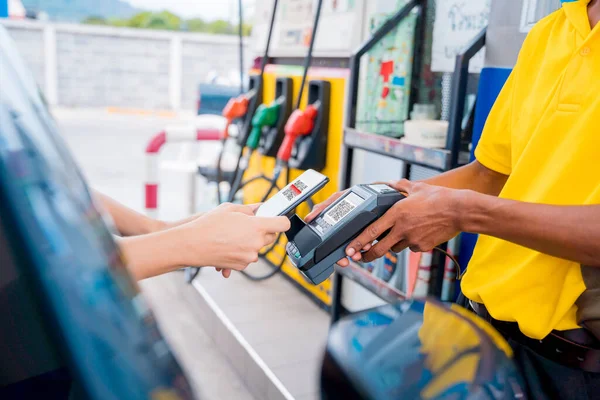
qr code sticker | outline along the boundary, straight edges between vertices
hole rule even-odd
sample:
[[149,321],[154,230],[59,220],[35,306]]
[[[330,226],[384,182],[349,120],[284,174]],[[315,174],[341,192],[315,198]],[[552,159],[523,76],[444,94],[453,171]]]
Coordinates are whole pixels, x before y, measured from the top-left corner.
[[296,193],[290,188],[283,190],[282,193],[284,196],[288,201],[292,201],[296,195]]
[[303,181],[299,180],[297,180],[294,184],[294,185],[298,190],[302,192],[303,191],[307,188],[307,186]]
[[354,209],[355,207],[354,205],[346,200],[342,200],[340,203],[328,212],[328,216],[332,218],[334,221],[336,223]]
[[316,221],[317,225],[323,229],[323,231],[325,231],[329,230],[332,226],[331,224],[327,223],[324,219],[320,218],[319,217]]

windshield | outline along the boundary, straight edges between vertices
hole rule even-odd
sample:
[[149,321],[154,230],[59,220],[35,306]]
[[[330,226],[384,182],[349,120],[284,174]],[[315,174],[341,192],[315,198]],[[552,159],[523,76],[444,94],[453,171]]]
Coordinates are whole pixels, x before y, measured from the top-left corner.
[[4,28],[0,26],[0,182],[0,220],[23,252],[25,261],[20,263],[34,279],[44,310],[60,334],[65,355],[77,372],[82,385],[92,398],[149,398],[158,392],[163,393],[178,384],[175,391],[184,397],[190,397],[190,391],[179,367],[162,337],[151,312],[142,299],[136,284],[129,276],[125,262],[103,217],[95,206],[85,181],[58,132],[57,127],[33,79]]

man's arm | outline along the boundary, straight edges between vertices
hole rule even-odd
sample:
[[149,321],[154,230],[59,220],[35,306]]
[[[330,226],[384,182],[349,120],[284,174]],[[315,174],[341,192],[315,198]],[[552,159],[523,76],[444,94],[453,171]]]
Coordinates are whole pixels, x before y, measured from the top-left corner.
[[[357,261],[361,259],[368,261],[381,257],[391,249],[398,252],[408,247],[415,251],[428,251],[439,244],[447,241],[462,231],[492,236],[554,256],[587,265],[600,267],[600,205],[580,206],[559,206],[527,203],[503,199],[469,190],[459,190],[436,186],[421,182],[411,182],[403,180],[393,185],[399,190],[409,194],[407,198],[399,202],[351,243],[346,253]],[[389,228],[390,233],[371,248],[370,244]],[[369,250],[362,255],[361,250]]]
[[600,267],[600,205],[576,206],[561,206],[537,204],[521,202],[481,195],[476,193],[465,193],[461,214],[459,218],[459,227],[461,231],[477,233],[495,237],[553,256],[577,262],[584,265]]
[[432,185],[455,189],[469,189],[481,193],[495,196],[499,195],[507,180],[508,176],[489,169],[479,162],[475,160],[469,164],[422,181],[423,182]]
[[[472,163],[425,180],[422,182],[432,185],[449,188],[458,189],[469,189],[477,192],[496,196],[500,193],[508,178],[507,176],[489,169],[477,161],[473,161]],[[316,205],[310,213],[305,217],[306,222],[310,222],[325,209],[345,193],[345,191],[341,191],[336,193],[325,201]]]

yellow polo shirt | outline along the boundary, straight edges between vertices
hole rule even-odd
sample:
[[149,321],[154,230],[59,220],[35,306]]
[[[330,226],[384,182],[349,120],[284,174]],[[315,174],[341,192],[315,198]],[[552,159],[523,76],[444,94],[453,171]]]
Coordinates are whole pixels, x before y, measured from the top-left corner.
[[[588,0],[563,2],[562,8],[538,23],[529,34],[522,48],[516,65],[490,113],[480,142],[475,152],[477,160],[488,168],[510,176],[499,197],[528,202],[558,205],[585,205],[600,204],[600,23],[591,31],[587,13]],[[463,292],[469,299],[485,304],[494,319],[517,322],[522,332],[532,338],[541,339],[552,331],[578,328],[575,302],[586,289],[580,264],[546,255],[493,237],[480,236],[462,285]]]

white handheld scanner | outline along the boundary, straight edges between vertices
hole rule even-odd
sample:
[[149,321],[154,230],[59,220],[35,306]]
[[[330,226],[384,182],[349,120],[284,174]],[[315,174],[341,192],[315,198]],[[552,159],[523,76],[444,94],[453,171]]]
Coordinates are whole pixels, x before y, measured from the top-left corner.
[[335,263],[346,256],[345,250],[349,243],[373,222],[382,216],[388,209],[406,196],[387,185],[377,184],[375,185],[357,185],[352,188],[318,215],[314,220],[307,224],[295,214],[291,219],[292,225],[290,230],[286,233],[289,242],[286,246],[287,253],[292,263],[297,267],[307,280],[316,285],[321,283],[333,273]]

